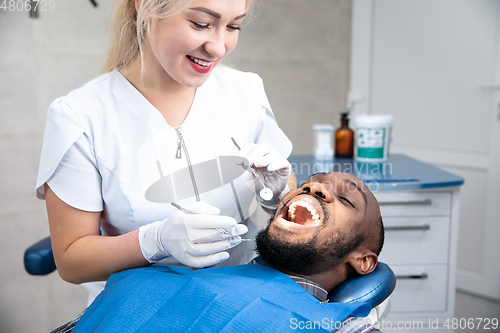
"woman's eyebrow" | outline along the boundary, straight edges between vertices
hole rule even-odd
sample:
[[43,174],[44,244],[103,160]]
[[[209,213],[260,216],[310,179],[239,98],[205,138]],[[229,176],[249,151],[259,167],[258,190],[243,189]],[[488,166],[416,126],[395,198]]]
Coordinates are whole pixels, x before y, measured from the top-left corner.
[[[220,20],[221,16],[222,15],[208,8],[204,7],[194,7],[189,9],[194,10],[195,10],[208,14],[213,17]],[[246,15],[246,13],[244,13],[234,18],[234,20],[236,20],[244,18]]]
[[210,15],[217,19],[219,19],[221,18],[221,14],[220,14],[205,7],[194,7],[189,9],[194,10],[202,12]]
[[246,13],[244,13],[234,18],[234,20],[238,20],[244,18],[246,15]]

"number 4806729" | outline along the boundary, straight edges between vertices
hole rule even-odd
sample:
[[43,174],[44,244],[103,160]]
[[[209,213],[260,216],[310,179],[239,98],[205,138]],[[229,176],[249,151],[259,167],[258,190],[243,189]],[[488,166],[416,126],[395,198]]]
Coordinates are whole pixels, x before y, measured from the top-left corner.
[[0,0],[0,10],[7,11],[31,11],[32,9],[35,11],[55,11],[55,0]]
[[496,330],[499,326],[499,322],[498,318],[467,318],[469,319],[463,318],[454,318],[450,319],[447,319],[443,325],[445,328],[454,330],[461,329],[491,329]]

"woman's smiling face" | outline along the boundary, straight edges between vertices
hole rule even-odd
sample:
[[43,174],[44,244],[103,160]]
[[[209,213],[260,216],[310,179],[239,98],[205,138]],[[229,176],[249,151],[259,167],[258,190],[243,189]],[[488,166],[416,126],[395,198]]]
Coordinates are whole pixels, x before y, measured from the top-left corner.
[[245,0],[193,0],[186,8],[174,15],[162,19],[154,20],[151,25],[151,36],[146,38],[146,44],[144,50],[148,70],[161,71],[170,79],[185,87],[194,88],[201,86],[206,80],[211,71],[219,64],[222,59],[234,49],[238,41],[239,27],[245,15]]

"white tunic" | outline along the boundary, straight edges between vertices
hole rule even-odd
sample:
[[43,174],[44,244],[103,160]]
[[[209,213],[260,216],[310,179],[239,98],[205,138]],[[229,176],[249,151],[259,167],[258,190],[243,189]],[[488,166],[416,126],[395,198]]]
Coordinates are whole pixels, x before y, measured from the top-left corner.
[[[168,125],[161,114],[116,70],[101,76],[55,101],[49,106],[36,188],[37,198],[45,199],[43,184],[47,182],[55,194],[67,204],[81,210],[94,212],[103,211],[101,222],[101,233],[110,236],[124,234],[147,224],[167,218],[174,209],[169,203],[174,201],[181,205],[200,200],[220,208],[222,215],[232,216],[238,221],[253,224],[248,218],[251,214],[254,193],[248,189],[242,176],[243,170],[233,162],[238,150],[230,139],[235,138],[239,145],[268,142],[285,158],[291,153],[292,144],[277,124],[266,96],[261,78],[257,75],[219,66],[214,70],[203,86],[197,89],[192,106],[181,127],[176,129]],[[238,246],[226,264],[239,264],[248,262],[253,256],[251,242]],[[249,225],[250,232],[245,238],[253,237],[257,227]],[[176,264],[171,257],[165,264]],[[180,145],[180,132],[185,146]]]

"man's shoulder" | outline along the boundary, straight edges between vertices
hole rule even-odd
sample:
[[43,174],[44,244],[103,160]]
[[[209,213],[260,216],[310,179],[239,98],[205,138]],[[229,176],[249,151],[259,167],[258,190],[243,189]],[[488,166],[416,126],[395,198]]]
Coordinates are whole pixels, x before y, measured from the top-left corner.
[[286,277],[286,275],[282,273],[278,270],[269,266],[266,266],[259,263],[253,259],[249,264],[229,266],[219,267],[208,269],[195,271],[194,275],[203,275],[207,276],[214,275],[225,275],[232,276],[237,275],[241,277],[246,277],[264,279],[274,278],[280,276]]

